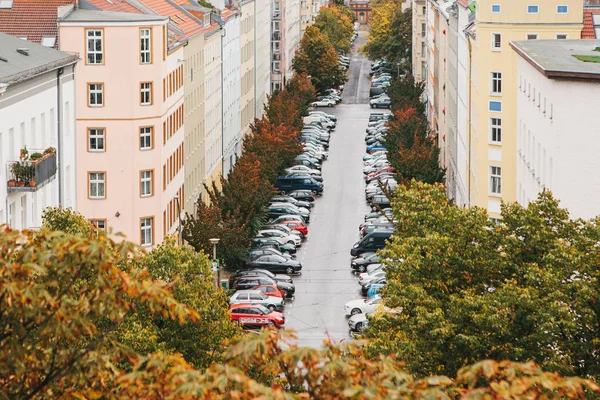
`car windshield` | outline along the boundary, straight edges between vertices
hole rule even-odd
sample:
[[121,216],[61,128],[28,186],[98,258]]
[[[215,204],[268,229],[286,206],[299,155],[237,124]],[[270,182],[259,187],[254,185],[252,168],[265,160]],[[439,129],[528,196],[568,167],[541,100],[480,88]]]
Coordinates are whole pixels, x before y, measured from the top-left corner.
[[268,308],[264,306],[260,305],[256,307],[262,314],[270,314],[272,311]]
[[381,298],[379,296],[375,296],[370,299],[366,300],[365,303],[370,305],[375,304],[377,304],[380,300]]

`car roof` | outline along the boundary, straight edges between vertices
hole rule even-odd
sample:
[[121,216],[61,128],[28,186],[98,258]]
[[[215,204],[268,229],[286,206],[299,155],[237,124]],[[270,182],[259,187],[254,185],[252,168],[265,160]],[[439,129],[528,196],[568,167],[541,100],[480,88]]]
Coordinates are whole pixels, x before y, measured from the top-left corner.
[[261,304],[251,303],[239,303],[230,306],[230,310],[233,310],[239,308],[247,308],[252,307],[252,308],[261,306]]
[[259,290],[251,289],[248,289],[244,290],[237,290],[234,294],[234,295],[240,293],[252,293],[256,294],[257,293],[261,293],[261,291]]

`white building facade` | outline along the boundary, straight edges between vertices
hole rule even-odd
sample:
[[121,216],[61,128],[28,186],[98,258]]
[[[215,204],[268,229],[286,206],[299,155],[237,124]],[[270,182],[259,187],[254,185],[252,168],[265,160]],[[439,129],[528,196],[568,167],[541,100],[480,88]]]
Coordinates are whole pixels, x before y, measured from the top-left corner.
[[271,55],[271,2],[263,0],[254,0],[254,6],[255,10],[254,15],[254,61],[255,77],[254,88],[255,92],[254,96],[255,110],[254,117],[259,118],[262,116],[267,99],[267,95],[271,93],[271,63],[270,59]]
[[301,7],[300,0],[285,0],[286,4],[285,9],[286,14],[285,17],[285,50],[286,54],[285,59],[284,77],[284,81],[291,79],[293,75],[292,63],[296,52],[298,48],[301,37]]
[[566,208],[572,218],[589,219],[600,215],[600,206],[597,200],[600,196],[600,158],[597,153],[600,146],[600,116],[598,112],[598,94],[600,90],[600,64],[580,61],[574,55],[596,55],[593,49],[600,46],[600,40],[538,40],[532,41],[511,42],[511,47],[518,53],[517,134],[517,201],[524,206],[536,199],[538,194],[545,188],[549,189],[560,202],[561,207]]
[[205,174],[204,181],[208,186],[213,181],[217,181],[222,172],[222,93],[221,87],[222,79],[221,75],[222,71],[221,66],[221,29],[212,29],[205,34],[204,57],[204,74],[205,128]]
[[[0,73],[0,224],[6,224],[15,230],[40,227],[42,214],[45,208],[51,206],[76,207],[75,152],[75,66],[79,57],[0,33],[0,53],[3,57]],[[50,148],[56,149],[53,155]]]

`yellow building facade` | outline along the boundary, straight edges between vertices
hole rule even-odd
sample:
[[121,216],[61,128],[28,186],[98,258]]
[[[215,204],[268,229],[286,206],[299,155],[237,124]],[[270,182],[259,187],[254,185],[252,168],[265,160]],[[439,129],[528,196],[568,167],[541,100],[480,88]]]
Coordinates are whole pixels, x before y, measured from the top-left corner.
[[468,166],[468,178],[469,204],[487,208],[491,217],[499,217],[501,202],[516,202],[517,114],[517,92],[519,84],[517,76],[517,56],[509,45],[509,41],[580,38],[583,18],[583,2],[579,0],[480,0],[475,3],[475,21],[467,28],[472,69],[470,83],[470,97],[467,126],[470,148]]

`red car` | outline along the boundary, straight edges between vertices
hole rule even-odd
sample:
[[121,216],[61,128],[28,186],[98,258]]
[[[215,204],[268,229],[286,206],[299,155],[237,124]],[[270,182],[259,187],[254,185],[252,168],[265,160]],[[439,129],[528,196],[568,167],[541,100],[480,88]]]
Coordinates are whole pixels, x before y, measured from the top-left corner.
[[281,224],[287,226],[292,229],[300,232],[302,235],[307,236],[308,234],[308,230],[307,226],[302,223],[298,221],[292,220],[288,220],[280,222]]
[[253,288],[253,290],[259,290],[264,293],[268,296],[283,298],[287,297],[285,291],[281,290],[274,283],[273,285],[263,284],[264,285],[259,285]]
[[395,171],[393,167],[385,167],[375,172],[370,173],[365,176],[365,179],[368,179],[379,175],[383,173],[391,172],[395,172]]
[[245,328],[259,328],[267,326],[271,326],[280,327],[284,325],[285,319],[283,313],[271,310],[264,306],[259,304],[233,304],[229,310],[231,320],[238,323],[241,326]]

